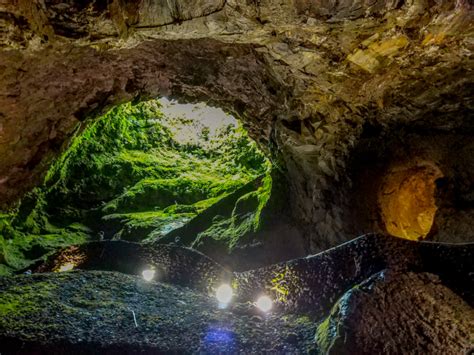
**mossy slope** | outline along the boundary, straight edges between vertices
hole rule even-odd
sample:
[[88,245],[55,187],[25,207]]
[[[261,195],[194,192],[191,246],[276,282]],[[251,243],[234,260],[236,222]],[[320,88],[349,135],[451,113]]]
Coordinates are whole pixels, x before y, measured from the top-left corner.
[[[237,124],[226,124],[210,133],[210,129],[199,122],[185,117],[169,117],[164,115],[159,101],[154,100],[137,104],[125,104],[117,107],[78,131],[70,146],[49,170],[43,185],[33,191],[23,199],[18,209],[0,217],[0,273],[26,268],[35,260],[58,247],[95,239],[124,239],[138,241],[145,239],[155,240],[182,226],[214,204],[264,173],[270,168],[267,160],[248,137],[244,129]],[[262,204],[254,204],[256,212],[252,222],[242,221],[243,230],[256,227]],[[178,134],[184,130],[194,135],[193,139],[183,140]],[[231,248],[237,237],[235,233],[227,241]],[[260,192],[254,192],[255,197],[261,196]],[[235,206],[244,204],[243,200]]]

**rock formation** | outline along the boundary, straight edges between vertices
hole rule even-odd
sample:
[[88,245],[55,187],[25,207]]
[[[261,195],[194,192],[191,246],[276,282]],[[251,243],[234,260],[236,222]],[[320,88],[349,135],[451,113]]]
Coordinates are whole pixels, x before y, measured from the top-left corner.
[[[37,203],[25,194],[41,184],[54,159],[67,149],[75,136],[117,104],[166,97],[187,103],[206,102],[235,115],[271,161],[273,173],[254,178],[214,206],[233,220],[241,212],[258,211],[257,219],[273,212],[263,206],[281,206],[269,222],[276,224],[256,243],[235,251],[234,259],[242,259],[246,268],[292,257],[305,257],[253,270],[230,273],[208,257],[177,246],[164,246],[159,242],[142,245],[119,242],[101,242],[68,248],[37,268],[21,270],[28,274],[0,278],[0,352],[9,351],[76,353],[100,349],[105,353],[126,352],[270,352],[393,353],[402,352],[455,353],[472,351],[473,328],[472,257],[474,225],[473,14],[473,0],[69,0],[0,0],[0,210]],[[161,240],[198,248],[214,258],[218,243],[200,243],[213,232],[212,207]],[[44,245],[33,243],[34,235],[22,234],[30,263],[56,247],[86,240],[81,225],[61,240],[47,235]],[[221,277],[235,279],[231,286],[241,291],[229,309],[219,310],[209,289]],[[277,308],[266,317],[256,311],[254,298],[264,291],[270,294]],[[148,284],[138,278],[146,260],[168,277]],[[12,250],[13,238],[0,243],[0,274],[8,251]],[[58,274],[36,272],[63,271],[82,261],[85,270]],[[373,234],[339,245],[367,232],[390,234],[410,241]],[[0,233],[11,226],[0,212]],[[247,258],[249,250],[262,252],[258,261]],[[7,273],[25,268],[15,264]]]
[[[403,352],[465,353],[472,347],[474,316],[473,312],[472,245],[449,245],[416,242],[381,236],[365,236],[317,255],[246,272],[231,275],[210,259],[190,249],[164,245],[152,247],[119,241],[88,244],[64,250],[36,269],[34,274],[0,278],[0,349],[7,353],[60,353],[79,354],[85,352],[122,353],[191,352],[211,353],[258,352],[310,352],[340,354],[391,354]],[[235,299],[227,306],[219,306],[212,295],[221,281],[229,282],[231,276]],[[254,307],[255,296],[262,293],[272,296],[274,308],[269,314],[264,314]],[[143,281],[138,277],[145,266],[156,268],[155,280]],[[329,316],[321,320],[338,298]],[[46,271],[60,272],[39,274]]]
[[472,119],[472,5],[470,1],[380,0],[374,2],[347,0],[341,2],[300,0],[228,1],[161,1],[95,0],[76,2],[10,0],[1,2],[0,105],[0,200],[4,206],[12,203],[39,181],[53,158],[66,146],[72,134],[82,125],[116,103],[163,95],[190,102],[204,100],[234,113],[244,122],[253,138],[270,154],[286,178],[292,215],[305,230],[311,251],[321,250],[362,232],[386,230],[378,204],[370,208],[357,208],[376,201],[384,174],[401,166],[411,169],[430,164],[440,168],[448,191],[443,197],[434,220],[439,239],[472,240],[473,128]]
[[474,325],[474,311],[464,300],[443,285],[434,275],[427,274],[382,272],[350,291],[339,300],[328,319],[319,326],[316,337],[324,353],[333,354],[407,353],[469,353],[472,349],[472,329]]

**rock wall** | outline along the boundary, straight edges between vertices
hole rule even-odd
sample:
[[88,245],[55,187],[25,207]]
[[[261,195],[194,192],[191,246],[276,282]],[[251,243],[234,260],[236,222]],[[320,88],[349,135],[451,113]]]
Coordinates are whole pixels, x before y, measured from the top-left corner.
[[[351,197],[352,204],[361,207],[353,209],[350,219],[356,221],[355,229],[362,233],[373,230],[390,233],[390,229],[405,228],[409,230],[423,220],[423,216],[430,217],[431,224],[426,235],[416,237],[417,233],[413,233],[413,239],[424,239],[445,242],[468,242],[474,239],[471,217],[473,212],[474,148],[471,133],[454,130],[450,132],[435,130],[418,131],[404,127],[399,128],[397,132],[384,132],[378,128],[371,127],[371,134],[364,134],[352,154],[349,165],[354,193]],[[399,209],[395,208],[389,217],[390,208],[403,206],[407,207],[404,213]],[[398,215],[405,214],[405,218],[392,218]],[[403,194],[404,186],[409,188]],[[414,213],[407,213],[411,208]],[[415,184],[410,188],[410,182]],[[402,233],[397,235],[403,237]]]
[[[289,208],[294,219],[307,235],[310,251],[317,251],[342,242],[362,231],[377,230],[382,225],[371,223],[379,217],[379,211],[365,213],[357,223],[351,219],[359,204],[350,163],[368,135],[375,134],[388,137],[402,129],[424,136],[457,134],[471,140],[474,129],[472,114],[472,4],[467,0],[449,1],[410,0],[404,1],[321,1],[295,0],[225,1],[98,0],[62,2],[54,1],[3,0],[0,5],[0,202],[2,206],[10,205],[39,181],[53,158],[66,147],[72,135],[82,124],[115,104],[145,97],[167,95],[186,101],[204,100],[233,112],[248,126],[251,135],[268,152],[284,173],[290,191]],[[448,210],[440,208],[440,221],[464,221],[460,233],[472,229],[472,208],[457,215],[457,206]],[[473,176],[470,166],[461,181]],[[443,173],[457,177],[459,173],[454,169]]]
[[366,235],[315,255],[308,256],[242,272],[225,268],[208,257],[194,249],[179,247],[172,245],[146,245],[121,241],[110,241],[86,243],[79,246],[67,247],[48,257],[46,262],[40,261],[30,269],[34,272],[68,271],[72,269],[115,271],[139,276],[146,269],[155,269],[158,280],[192,288],[213,294],[222,283],[231,283],[237,300],[243,302],[255,300],[262,295],[268,295],[273,301],[275,308],[288,311],[310,314],[319,317],[329,310],[337,299],[356,285],[385,270],[405,272],[427,272],[437,275],[442,282],[470,304],[474,303],[474,292],[472,275],[474,243],[460,245],[444,243],[416,242],[379,235]]
[[434,275],[427,273],[399,273],[391,271],[385,271],[374,275],[368,280],[349,291],[336,303],[330,316],[318,328],[315,339],[324,354],[363,354],[382,353],[386,354],[399,353],[469,353],[472,349],[473,309],[468,303],[447,287]]
[[473,280],[471,274],[472,266],[473,243],[460,244],[417,242],[380,235],[364,235],[351,241],[317,254],[235,274],[235,281],[239,299],[256,299],[259,295],[266,294],[272,297],[276,306],[289,310],[319,314],[330,308],[338,298],[357,284],[386,269],[397,271],[429,272],[438,275],[445,285],[454,290],[470,304],[474,301],[472,290]]

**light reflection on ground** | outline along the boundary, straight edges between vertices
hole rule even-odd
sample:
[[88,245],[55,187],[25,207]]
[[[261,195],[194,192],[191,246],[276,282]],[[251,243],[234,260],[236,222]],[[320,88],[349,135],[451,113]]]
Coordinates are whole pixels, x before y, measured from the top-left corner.
[[223,325],[214,325],[209,328],[205,335],[203,340],[205,349],[212,349],[212,347],[229,349],[229,350],[237,348],[237,343],[234,332],[230,330],[227,326]]

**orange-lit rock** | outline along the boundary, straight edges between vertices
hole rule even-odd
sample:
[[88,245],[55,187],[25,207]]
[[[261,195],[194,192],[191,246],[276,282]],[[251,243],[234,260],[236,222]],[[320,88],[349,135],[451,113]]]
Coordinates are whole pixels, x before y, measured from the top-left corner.
[[[426,137],[437,134],[472,135],[472,47],[472,4],[466,0],[429,2],[416,0],[407,2],[387,1],[261,1],[253,2],[206,0],[195,2],[183,1],[53,1],[35,2],[6,0],[1,3],[0,64],[0,206],[9,206],[40,182],[52,160],[66,147],[76,129],[87,119],[95,117],[117,103],[153,96],[170,96],[186,101],[207,101],[232,112],[244,121],[251,134],[281,167],[289,190],[288,208],[296,222],[307,234],[309,250],[313,252],[338,244],[358,234],[374,230],[369,223],[356,228],[351,216],[361,200],[355,200],[348,163],[354,155],[354,147],[361,147],[369,126],[381,127],[380,134],[388,138],[402,129],[415,131]],[[470,206],[469,187],[461,186],[463,206]],[[455,154],[456,146],[448,145],[446,155]]]
[[403,238],[414,240],[424,239],[429,233],[432,227],[437,208],[435,199],[436,189],[435,180],[443,176],[441,171],[435,166],[426,165],[426,166],[405,167],[398,170],[392,170],[386,175],[382,188],[379,192],[379,202],[383,221],[387,232],[392,235]]

